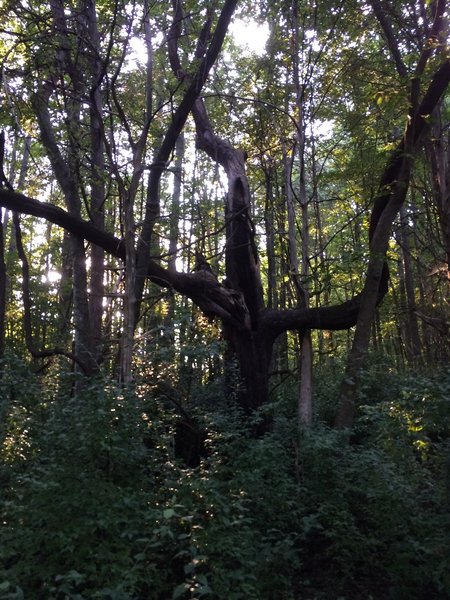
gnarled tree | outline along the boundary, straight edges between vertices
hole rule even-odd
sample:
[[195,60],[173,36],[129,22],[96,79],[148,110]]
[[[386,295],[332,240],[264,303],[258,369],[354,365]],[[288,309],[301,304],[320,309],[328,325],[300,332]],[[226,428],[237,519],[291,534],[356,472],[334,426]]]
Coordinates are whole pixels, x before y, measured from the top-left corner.
[[[391,49],[394,64],[401,69],[400,77],[411,77],[411,110],[404,116],[405,128],[404,135],[392,152],[380,177],[379,190],[374,200],[370,221],[370,253],[364,289],[348,301],[330,306],[283,309],[266,308],[255,229],[252,217],[252,199],[244,152],[223,136],[215,133],[213,122],[201,93],[209,74],[217,59],[237,2],[225,0],[218,17],[209,5],[194,44],[189,47],[188,60],[181,61],[179,43],[183,30],[184,15],[181,2],[173,2],[173,11],[167,39],[169,59],[177,80],[176,89],[182,91],[181,99],[172,107],[171,117],[149,164],[144,161],[144,150],[152,114],[147,100],[143,129],[137,142],[133,142],[132,127],[122,112],[114,86],[108,88],[130,145],[133,167],[131,182],[123,192],[125,211],[123,238],[108,233],[92,214],[90,221],[81,218],[79,192],[73,180],[75,166],[65,163],[52,132],[48,109],[56,84],[47,82],[39,87],[34,97],[34,106],[40,125],[42,139],[57,179],[67,200],[68,211],[5,188],[0,189],[0,207],[46,219],[62,227],[71,234],[83,269],[84,239],[124,262],[127,270],[128,321],[126,334],[132,337],[142,307],[146,280],[185,295],[209,317],[221,319],[225,339],[237,358],[244,387],[241,399],[243,407],[249,414],[267,401],[269,373],[274,342],[280,334],[290,330],[303,332],[314,329],[341,330],[357,325],[346,381],[353,388],[344,390],[337,421],[339,427],[350,426],[353,418],[355,381],[368,345],[374,310],[387,292],[388,274],[385,258],[392,224],[406,197],[414,156],[421,146],[423,134],[450,81],[450,62],[439,46],[427,41],[411,74],[402,65],[399,47],[395,46],[381,3],[373,3],[375,13]],[[150,254],[160,211],[160,186],[162,175],[169,165],[177,141],[191,113],[195,124],[197,147],[223,168],[227,178],[227,192],[225,206],[225,277],[222,282],[209,268],[199,268],[192,272],[177,271],[172,260],[169,268]],[[106,149],[110,140],[106,134],[95,83],[82,99],[93,107],[91,136],[101,136]],[[139,231],[135,232],[134,201],[142,183],[141,176],[148,169],[149,175]],[[440,37],[444,26],[445,1],[436,3],[433,23],[430,27],[430,40]],[[93,146],[92,165],[96,177],[102,168],[101,147]],[[122,180],[119,168],[110,166],[118,187]],[[99,83],[103,73],[97,66],[90,66]],[[112,161],[113,149],[109,147],[107,160]],[[88,319],[88,311],[77,320]],[[429,66],[432,55],[435,59],[433,68]],[[69,99],[71,103],[80,101],[77,97]],[[64,8],[62,2],[53,6]]]

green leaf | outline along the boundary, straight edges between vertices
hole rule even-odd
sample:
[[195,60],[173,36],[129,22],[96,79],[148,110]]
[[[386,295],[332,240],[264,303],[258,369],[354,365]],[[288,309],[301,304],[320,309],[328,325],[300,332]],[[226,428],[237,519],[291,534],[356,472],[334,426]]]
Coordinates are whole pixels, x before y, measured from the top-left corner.
[[189,584],[185,583],[182,583],[175,588],[172,595],[172,600],[176,600],[176,599],[181,597],[187,592],[189,588]]

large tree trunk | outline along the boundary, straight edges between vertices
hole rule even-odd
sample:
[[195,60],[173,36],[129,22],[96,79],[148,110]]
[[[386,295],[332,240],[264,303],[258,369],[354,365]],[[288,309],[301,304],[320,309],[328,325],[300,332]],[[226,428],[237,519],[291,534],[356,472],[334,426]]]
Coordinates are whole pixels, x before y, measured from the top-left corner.
[[[262,340],[260,326],[260,317],[264,308],[263,291],[260,274],[254,227],[251,217],[251,206],[250,191],[246,174],[244,153],[216,135],[213,130],[203,100],[197,99],[192,107],[197,136],[197,147],[205,152],[214,161],[219,163],[225,170],[228,181],[228,190],[225,207],[226,229],[226,246],[225,250],[226,278],[224,284],[231,294],[240,310],[240,321],[234,326],[227,322],[224,327],[224,336],[238,361],[243,388],[240,395],[242,407],[249,413],[268,399],[268,379],[269,363],[273,340],[267,345]],[[181,4],[174,1],[174,19],[171,30],[169,51],[172,69],[181,80],[185,77],[178,54],[178,41],[181,35],[182,13]],[[196,59],[201,59],[204,48],[198,45]],[[206,22],[203,32],[206,39],[211,24]],[[212,280],[215,276],[207,271],[203,271],[203,276]]]
[[[403,139],[392,156],[385,169],[381,179],[378,195],[375,200],[370,222],[369,233],[370,254],[365,283],[362,293],[354,337],[341,389],[338,409],[335,421],[335,428],[349,430],[353,424],[359,385],[359,380],[369,346],[371,327],[379,298],[386,294],[389,274],[385,258],[393,221],[404,203],[409,185],[413,158],[416,153],[427,126],[427,119],[436,109],[450,81],[450,62],[447,58],[436,71],[421,101],[419,97],[421,79],[434,48],[427,42],[420,56],[411,82],[410,109]],[[402,61],[396,41],[391,35],[390,24],[380,4],[376,1],[371,1],[395,62],[399,74],[402,78],[407,71]],[[429,35],[437,39],[441,36],[445,25],[443,17],[446,7],[446,0],[440,0],[435,4],[434,21]]]
[[244,319],[244,327],[234,328],[229,325],[225,326],[224,336],[238,360],[243,389],[240,395],[242,405],[248,413],[268,400],[268,374],[273,340],[264,339],[263,331],[260,326],[260,318],[264,308],[263,293],[257,251],[254,236],[254,228],[251,218],[251,208],[250,193],[245,170],[245,160],[242,152],[214,134],[203,102],[198,99],[193,110],[197,133],[197,145],[224,168],[228,178],[228,191],[226,202],[225,216],[227,221],[226,234],[226,287],[230,289],[241,306]]
[[246,415],[250,416],[254,411],[268,402],[269,378],[269,370],[273,343],[273,339],[265,336],[262,332],[245,330],[230,329],[224,326],[224,337],[229,345],[229,348],[235,356],[238,362],[240,379],[238,383],[238,400]]
[[450,79],[450,63],[446,62],[437,72],[427,92],[415,118],[411,118],[402,145],[394,154],[383,175],[380,187],[380,193],[375,202],[370,229],[370,256],[365,285],[362,294],[355,333],[342,386],[338,410],[335,423],[338,429],[350,429],[353,423],[360,372],[363,367],[369,344],[371,326],[380,294],[384,295],[387,287],[388,273],[385,258],[393,222],[406,197],[409,183],[413,153],[417,151],[417,147],[426,124],[423,115],[429,114],[437,104]]

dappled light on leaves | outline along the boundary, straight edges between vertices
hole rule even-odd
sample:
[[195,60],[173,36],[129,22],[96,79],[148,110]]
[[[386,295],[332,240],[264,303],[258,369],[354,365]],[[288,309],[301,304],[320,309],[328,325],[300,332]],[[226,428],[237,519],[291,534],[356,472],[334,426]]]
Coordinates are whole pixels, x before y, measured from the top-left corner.
[[5,599],[226,600],[449,598],[449,342],[450,186],[448,10],[447,2],[306,2],[230,0],[116,3],[109,0],[20,0],[0,5],[0,553],[0,597]]

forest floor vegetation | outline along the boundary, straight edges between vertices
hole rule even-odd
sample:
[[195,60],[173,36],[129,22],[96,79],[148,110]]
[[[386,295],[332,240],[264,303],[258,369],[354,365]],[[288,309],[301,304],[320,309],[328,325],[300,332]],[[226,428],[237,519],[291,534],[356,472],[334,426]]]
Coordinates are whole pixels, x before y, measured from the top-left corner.
[[138,387],[128,393],[109,380],[97,378],[76,396],[70,394],[70,375],[47,376],[33,374],[28,366],[11,356],[6,361],[1,385],[2,439],[0,474],[0,599],[5,600],[58,600],[63,599],[156,600],[198,598],[225,600],[275,600],[450,599],[450,371],[442,369],[433,373],[391,372],[374,364],[367,370],[356,427],[350,443],[330,427],[336,398],[331,370],[325,370],[316,385],[316,421],[312,428],[299,431],[292,417],[294,409],[294,391],[280,385],[269,408],[274,417],[273,431],[256,440],[235,405],[216,395],[218,386],[205,391],[195,410],[195,421],[204,433],[203,450],[198,467],[189,467],[177,456],[175,439],[180,418],[166,400]]

